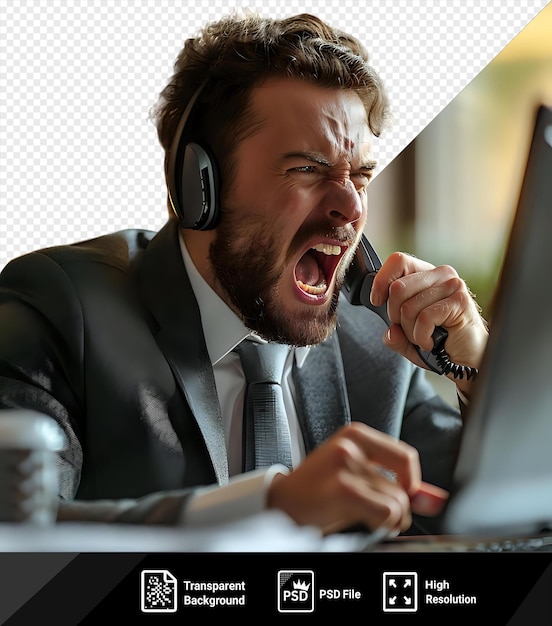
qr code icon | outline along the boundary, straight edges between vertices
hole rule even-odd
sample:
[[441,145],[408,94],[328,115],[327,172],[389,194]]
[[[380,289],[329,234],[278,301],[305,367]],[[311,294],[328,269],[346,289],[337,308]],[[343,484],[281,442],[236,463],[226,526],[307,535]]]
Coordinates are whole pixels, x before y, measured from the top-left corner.
[[142,570],[141,575],[141,611],[145,613],[163,613],[176,612],[177,608],[177,580],[168,570],[162,569]]

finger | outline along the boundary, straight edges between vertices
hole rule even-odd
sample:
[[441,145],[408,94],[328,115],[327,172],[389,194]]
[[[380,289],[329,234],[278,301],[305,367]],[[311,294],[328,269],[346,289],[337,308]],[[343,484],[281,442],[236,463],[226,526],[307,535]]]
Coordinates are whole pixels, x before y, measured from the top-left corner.
[[366,516],[371,528],[385,527],[389,531],[401,532],[409,528],[412,522],[411,507],[411,501],[409,495],[398,483],[393,473],[391,478],[389,472],[382,472],[381,467],[371,466],[369,472],[369,484],[371,491],[371,509]]
[[452,279],[444,283],[438,284],[419,293],[400,304],[391,295],[389,304],[390,318],[394,323],[400,325],[411,343],[420,347],[425,350],[431,350],[433,346],[433,340],[432,336],[437,326],[442,326],[449,329],[459,322],[463,312],[458,294],[458,284],[462,279]]
[[346,433],[363,452],[370,464],[378,465],[394,473],[399,484],[409,493],[417,490],[421,480],[421,470],[418,452],[415,448],[384,433],[359,422],[354,422],[342,432]]
[[441,267],[428,272],[421,272],[403,277],[393,282],[389,287],[388,312],[391,320],[402,325],[408,333],[412,329],[420,314],[425,314],[425,321],[434,322],[435,313],[440,315],[439,323],[447,316],[446,300],[451,296],[465,287],[465,283],[457,276],[455,271],[447,267]]
[[389,286],[395,281],[404,276],[423,271],[431,270],[435,267],[427,262],[416,258],[406,253],[399,252],[395,252],[385,261],[375,277],[372,286],[370,298],[373,305],[378,306],[383,304],[387,301],[389,293]]
[[424,516],[434,516],[438,514],[442,511],[448,500],[449,494],[446,490],[428,483],[422,482],[419,489],[411,498],[411,504],[412,512]]
[[428,369],[426,364],[424,364],[415,346],[408,338],[400,325],[394,324],[388,328],[383,338],[384,343],[391,349],[402,355],[418,366],[422,368]]
[[405,505],[401,500],[395,498],[393,494],[373,491],[370,498],[370,506],[364,508],[359,518],[359,522],[365,524],[370,530],[385,529],[386,534],[396,535],[409,529],[412,524],[412,515],[409,503]]
[[390,533],[397,533],[408,529],[412,523],[410,498],[402,488],[381,475],[375,466],[371,466],[371,470],[366,473],[366,477],[351,474],[341,475],[335,499],[336,517],[324,528],[328,532],[355,524],[361,523],[373,530],[383,528]]

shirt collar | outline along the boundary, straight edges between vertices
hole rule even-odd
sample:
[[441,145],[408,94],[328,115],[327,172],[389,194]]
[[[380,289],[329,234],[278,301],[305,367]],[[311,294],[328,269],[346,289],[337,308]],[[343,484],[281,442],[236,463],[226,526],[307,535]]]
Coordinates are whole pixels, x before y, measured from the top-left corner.
[[[185,267],[195,296],[199,306],[206,344],[211,363],[214,366],[246,338],[263,341],[246,327],[240,319],[226,304],[207,283],[200,274],[194,264],[181,236],[179,236],[180,247]],[[296,365],[302,367],[309,351],[308,347],[295,348]]]

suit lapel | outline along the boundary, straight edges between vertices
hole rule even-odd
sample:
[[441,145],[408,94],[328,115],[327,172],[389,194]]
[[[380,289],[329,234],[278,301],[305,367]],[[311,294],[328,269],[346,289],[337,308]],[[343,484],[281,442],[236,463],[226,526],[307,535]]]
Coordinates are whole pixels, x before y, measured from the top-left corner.
[[296,404],[307,451],[310,452],[343,425],[351,421],[349,405],[345,384],[345,377],[337,333],[334,333],[329,339],[311,349],[305,362],[301,368],[295,368],[293,377],[297,393]]
[[[219,483],[224,485],[228,480],[228,462],[221,414],[213,372],[203,334],[199,309],[185,270],[179,246],[178,227],[175,220],[170,220],[152,240],[144,252],[138,278],[140,291],[159,328],[156,339],[169,364],[201,431]],[[307,448],[309,452],[351,419],[342,360],[337,333],[334,333],[328,340],[312,348],[303,366],[294,370],[294,382],[297,393],[297,410]],[[174,425],[177,432],[183,430]]]
[[[177,220],[170,220],[152,240],[144,253],[138,279],[141,293],[159,328],[155,338],[163,352],[184,395],[201,431],[212,461],[218,482],[223,485],[228,479],[228,462],[221,414],[214,377],[203,334],[199,309],[184,267],[179,245]],[[181,430],[175,425],[177,432]],[[178,417],[185,420],[185,416]]]

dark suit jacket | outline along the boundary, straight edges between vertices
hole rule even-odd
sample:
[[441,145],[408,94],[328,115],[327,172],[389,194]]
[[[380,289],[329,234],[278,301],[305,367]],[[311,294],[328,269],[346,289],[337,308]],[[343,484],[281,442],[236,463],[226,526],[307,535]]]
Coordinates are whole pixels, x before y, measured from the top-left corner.
[[[199,311],[180,253],[176,222],[172,220],[158,233],[130,229],[73,245],[50,248],[29,254],[10,262],[0,275],[0,407],[27,407],[53,416],[65,430],[69,444],[60,461],[61,496],[60,519],[96,519],[128,522],[175,523],[191,487],[228,481],[226,449],[214,379],[202,331]],[[341,299],[338,329],[330,339],[313,349],[302,368],[294,372],[300,419],[308,451],[349,420],[360,420],[413,444],[420,451],[425,479],[447,487],[460,433],[459,412],[445,404],[435,393],[420,370],[382,345],[383,323],[374,313]]]

